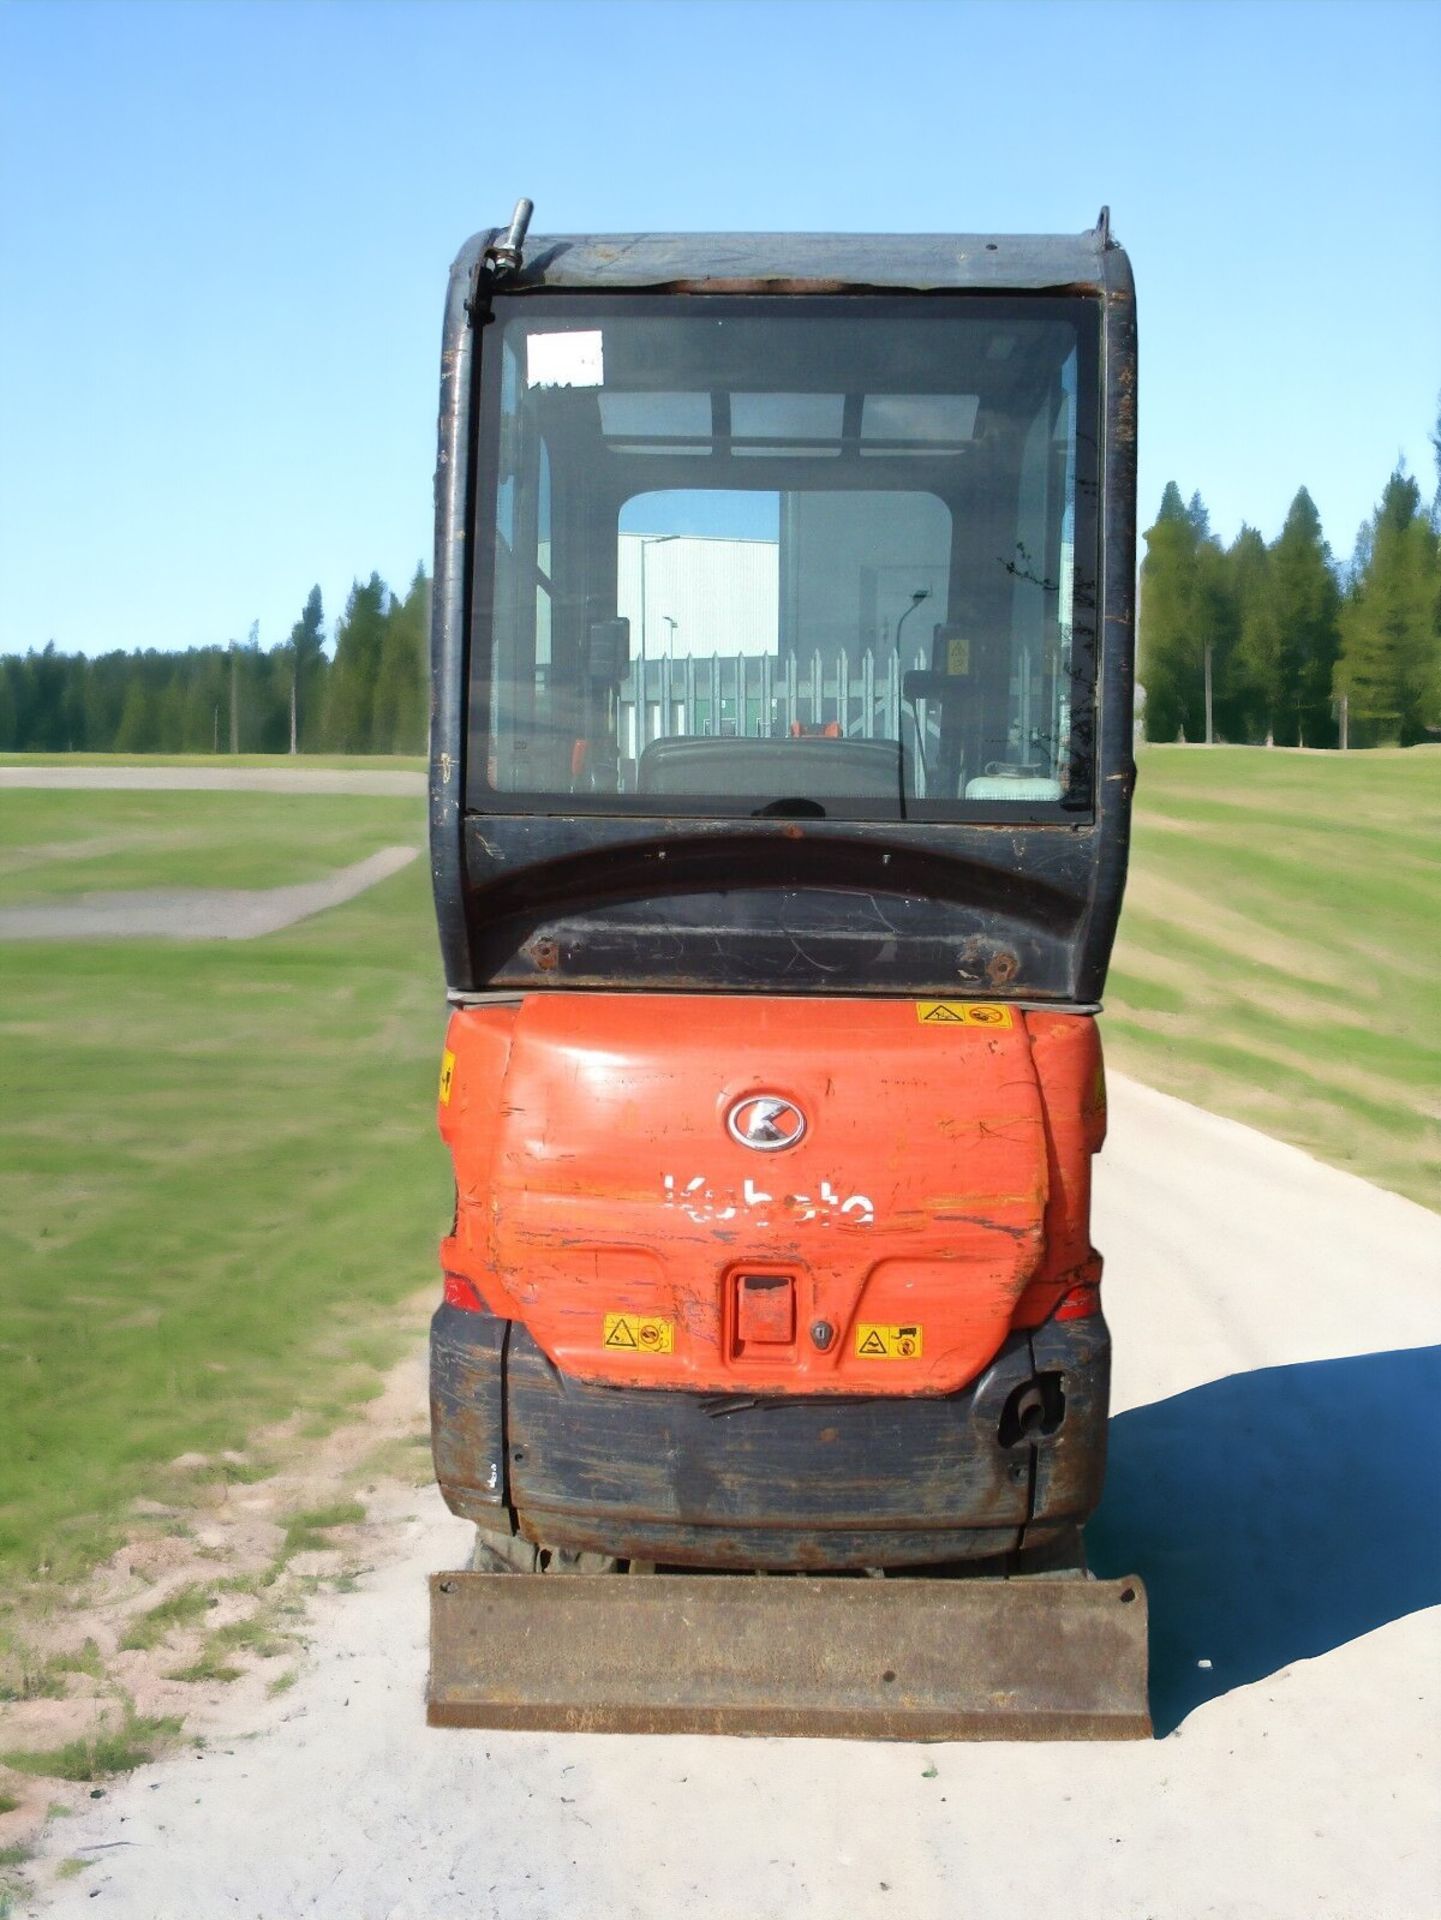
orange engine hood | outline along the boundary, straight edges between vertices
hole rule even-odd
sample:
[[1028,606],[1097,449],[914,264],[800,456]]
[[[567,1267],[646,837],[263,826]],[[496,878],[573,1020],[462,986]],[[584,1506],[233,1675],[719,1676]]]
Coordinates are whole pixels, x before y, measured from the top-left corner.
[[455,1012],[447,1036],[439,1121],[454,1158],[458,1191],[456,1228],[441,1250],[446,1271],[469,1281],[492,1311],[521,1321],[561,1370],[590,1381],[747,1394],[952,1392],[982,1370],[1005,1338],[1029,1285],[1057,1275],[1051,1305],[1088,1256],[1089,1153],[1098,1145],[1099,1057],[1091,1020],[953,1003],[553,993]]

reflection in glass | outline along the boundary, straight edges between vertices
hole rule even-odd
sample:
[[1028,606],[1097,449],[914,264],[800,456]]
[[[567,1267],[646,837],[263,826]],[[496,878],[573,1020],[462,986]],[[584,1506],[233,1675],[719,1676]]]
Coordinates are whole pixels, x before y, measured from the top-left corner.
[[[492,808],[508,792],[531,806],[942,818],[1088,803],[1095,552],[1094,314],[1081,300],[640,298],[604,300],[499,298],[482,359],[498,429],[485,455],[486,553],[477,590],[470,801]],[[527,336],[541,333],[546,351],[527,354]]]

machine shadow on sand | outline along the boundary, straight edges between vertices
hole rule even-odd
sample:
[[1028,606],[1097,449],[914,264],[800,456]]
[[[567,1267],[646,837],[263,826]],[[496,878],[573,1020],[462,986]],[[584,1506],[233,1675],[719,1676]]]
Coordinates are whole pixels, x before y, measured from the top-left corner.
[[1441,1456],[1441,1347],[1381,1352],[1236,1374],[1116,1417],[1111,1424],[1107,1490],[1086,1538],[1096,1573],[1137,1572],[1147,1584],[1151,1615],[1151,1704],[1157,1736],[1168,1734],[1202,1703],[1331,1649],[1441,1600],[1441,1527],[1427,1465]]

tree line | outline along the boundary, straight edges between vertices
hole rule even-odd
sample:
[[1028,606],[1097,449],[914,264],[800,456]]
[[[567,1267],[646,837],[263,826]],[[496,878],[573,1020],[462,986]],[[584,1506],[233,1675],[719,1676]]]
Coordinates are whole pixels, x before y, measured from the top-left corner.
[[[1411,744],[1441,732],[1441,424],[1437,421],[1437,498],[1427,511],[1417,481],[1397,468],[1358,538],[1349,568],[1337,568],[1309,492],[1300,488],[1274,543],[1245,525],[1228,548],[1215,539],[1199,492],[1186,502],[1174,481],[1166,486],[1157,520],[1146,532],[1140,582],[1139,635],[1146,737],[1319,747]],[[246,644],[84,656],[45,650],[0,657],[0,751],[422,753],[427,733],[426,662],[430,583],[422,566],[402,597],[375,575],[354,585],[327,656],[320,589],[314,587],[287,641],[262,651],[254,627]]]
[[1249,525],[1226,547],[1213,536],[1199,493],[1186,502],[1174,481],[1166,487],[1156,522],[1146,533],[1139,602],[1139,676],[1145,691],[1144,723],[1146,738],[1323,747],[1413,744],[1441,733],[1441,427],[1435,436],[1439,489],[1428,511],[1416,480],[1397,468],[1359,535],[1349,567],[1337,568],[1307,489],[1298,490],[1277,540],[1269,544]]
[[92,657],[58,652],[52,643],[42,651],[0,657],[0,751],[163,753],[424,753],[428,710],[427,669],[430,581],[421,566],[404,595],[394,595],[377,573],[354,585],[327,655],[321,591],[313,588],[287,640],[265,650],[253,626],[247,642],[191,648],[183,652],[117,651]]

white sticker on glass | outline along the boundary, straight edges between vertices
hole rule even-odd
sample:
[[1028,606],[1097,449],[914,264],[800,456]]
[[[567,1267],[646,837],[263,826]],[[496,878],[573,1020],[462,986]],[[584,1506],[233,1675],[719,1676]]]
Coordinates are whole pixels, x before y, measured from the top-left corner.
[[603,383],[603,333],[597,331],[533,333],[527,337],[527,385],[531,387],[600,387]]

